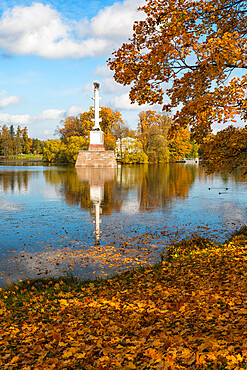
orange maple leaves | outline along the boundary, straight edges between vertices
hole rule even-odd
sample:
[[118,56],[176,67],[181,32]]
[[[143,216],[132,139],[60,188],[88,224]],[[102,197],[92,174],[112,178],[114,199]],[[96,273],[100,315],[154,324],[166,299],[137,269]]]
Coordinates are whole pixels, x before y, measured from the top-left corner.
[[247,364],[246,316],[247,270],[246,229],[223,245],[215,245],[205,239],[196,239],[175,245],[169,252],[169,260],[152,267],[138,269],[107,280],[99,280],[94,282],[56,281],[34,281],[0,292],[1,317],[0,340],[0,367],[8,369],[62,369],[66,368],[99,369],[200,369],[207,368],[245,369]]
[[[228,0],[192,1],[183,0],[179,1],[149,0],[141,10],[146,14],[145,20],[134,23],[134,32],[132,40],[113,53],[113,58],[108,61],[110,67],[114,72],[114,77],[117,82],[126,85],[131,85],[130,96],[132,102],[136,101],[140,104],[147,103],[163,103],[163,109],[177,108],[174,125],[185,127],[190,126],[195,137],[199,143],[211,132],[211,124],[215,122],[230,122],[237,113],[244,119],[246,118],[246,101],[245,92],[246,88],[247,48],[246,28],[247,24],[247,5],[245,1]],[[170,98],[170,102],[164,105],[163,97],[166,92]]]

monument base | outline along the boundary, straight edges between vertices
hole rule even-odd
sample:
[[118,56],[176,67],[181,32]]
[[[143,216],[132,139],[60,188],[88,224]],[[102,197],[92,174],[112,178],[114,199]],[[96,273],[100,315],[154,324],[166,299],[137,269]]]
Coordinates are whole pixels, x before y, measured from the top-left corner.
[[90,150],[80,150],[78,154],[77,159],[75,166],[76,167],[86,167],[105,168],[113,168],[117,167],[117,162],[113,150],[105,150],[100,147],[100,148],[97,149],[94,145],[94,149],[90,148]]
[[89,151],[105,151],[104,145],[102,144],[90,144],[89,147]]
[[102,145],[103,147],[104,140],[104,136],[103,132],[99,129],[94,129],[90,131],[90,146],[93,145]]

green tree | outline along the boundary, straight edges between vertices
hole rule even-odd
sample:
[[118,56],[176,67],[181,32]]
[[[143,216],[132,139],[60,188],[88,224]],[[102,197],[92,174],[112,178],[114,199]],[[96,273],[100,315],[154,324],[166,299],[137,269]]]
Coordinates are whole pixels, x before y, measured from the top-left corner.
[[9,129],[9,132],[12,140],[14,140],[15,136],[15,130],[13,125],[11,125]]
[[186,154],[186,158],[194,158],[192,159],[198,158],[199,154],[198,155],[199,151],[199,147],[197,143],[193,140],[191,141],[190,142],[191,146],[191,150]]
[[9,130],[10,139],[9,150],[9,154],[12,155],[15,153],[15,130],[13,125],[10,125]]
[[11,140],[11,147],[10,152],[12,156],[15,152],[15,139],[16,135],[15,130],[13,125],[11,125],[9,129]]

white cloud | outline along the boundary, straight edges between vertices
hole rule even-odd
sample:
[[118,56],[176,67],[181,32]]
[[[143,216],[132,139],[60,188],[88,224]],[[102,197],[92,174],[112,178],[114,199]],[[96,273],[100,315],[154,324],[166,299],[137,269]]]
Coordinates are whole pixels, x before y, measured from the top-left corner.
[[0,19],[0,45],[6,52],[11,53],[25,55],[32,54],[47,58],[61,58],[65,57],[80,58],[99,55],[105,55],[117,47],[132,34],[132,26],[134,21],[144,15],[137,13],[138,6],[143,4],[144,0],[126,0],[114,4],[101,10],[91,21],[85,19],[78,22],[65,22],[60,13],[58,12],[49,5],[45,5],[41,3],[34,3],[30,6],[16,6],[9,10],[5,11]]
[[66,114],[66,116],[77,116],[84,111],[83,110],[81,107],[79,107],[73,106],[69,108]]
[[29,7],[17,6],[10,10],[4,12],[0,22],[0,46],[9,52],[20,54],[34,54],[46,58],[61,58],[69,56],[76,58],[88,56],[92,56],[97,52],[101,53],[105,48],[106,44],[104,40],[99,39],[81,40],[76,40],[73,36],[74,30],[73,25],[63,22],[60,14],[48,5],[44,5],[40,3],[34,3]]
[[41,115],[40,115],[35,119],[42,120],[53,120],[60,119],[64,117],[66,112],[64,111],[66,110],[49,109],[45,110],[44,110]]
[[152,106],[147,104],[139,105],[137,103],[131,104],[128,93],[126,93],[119,96],[117,96],[111,99],[111,105],[116,109],[130,110],[141,111],[149,109],[150,110],[161,110],[161,107],[157,105],[152,105]]
[[[114,94],[121,95],[128,92],[130,87],[121,85],[114,80],[113,76],[113,72],[109,69],[107,65],[102,65],[96,67],[94,74],[99,77],[102,78],[101,83],[102,89],[104,94]],[[90,91],[92,87],[90,85]]]
[[137,11],[138,7],[144,4],[143,0],[126,0],[123,2],[117,2],[112,5],[101,10],[96,17],[93,18],[90,24],[90,28],[89,28],[93,35],[98,36],[103,36],[112,39],[121,40],[125,40],[132,35],[132,29],[134,21],[143,18],[143,14]]
[[[9,105],[18,104],[21,102],[21,98],[18,96],[5,96],[1,97],[0,98],[0,108],[5,108],[9,106]],[[1,96],[1,95],[5,95],[6,93],[7,92],[2,92],[0,95]]]
[[30,123],[32,122],[32,118],[29,114],[19,115],[13,115],[5,113],[0,113],[0,122],[7,124],[25,125]]
[[[129,89],[128,87],[124,87],[116,82],[115,81],[112,76],[111,78],[109,77],[110,78],[105,78],[102,83],[102,87],[104,88],[104,93],[109,94],[124,94],[125,91],[129,91]],[[128,93],[125,94],[128,95]]]
[[45,134],[43,135],[47,137],[47,138],[51,136],[52,135],[54,135],[54,131],[52,130],[44,130],[43,134]]
[[83,91],[84,92],[88,93],[89,91],[92,92],[92,85],[93,87],[92,83],[89,83],[85,85],[84,84]]
[[39,3],[35,3],[29,7],[16,6],[11,10],[5,11],[0,21],[0,45],[8,51],[20,54],[27,54],[31,53],[38,54],[44,52],[44,43],[46,43],[48,49],[57,40],[66,37],[67,30],[65,25],[63,25],[57,12],[49,7]]
[[59,120],[63,118],[67,115],[65,110],[49,109],[43,111],[40,115],[36,116],[32,116],[28,114],[18,115],[13,115],[5,113],[0,113],[0,122],[7,124],[25,125],[35,123],[42,121]]
[[105,65],[100,65],[96,67],[95,72],[96,75],[106,78],[112,78],[113,74],[113,72]]

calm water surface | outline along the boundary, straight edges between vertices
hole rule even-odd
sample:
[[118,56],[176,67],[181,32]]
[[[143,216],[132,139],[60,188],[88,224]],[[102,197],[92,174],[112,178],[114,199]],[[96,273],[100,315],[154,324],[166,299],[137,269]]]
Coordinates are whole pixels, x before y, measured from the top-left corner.
[[160,252],[170,243],[192,234],[209,235],[221,243],[233,230],[247,224],[247,181],[239,173],[208,176],[200,166],[180,164],[126,166],[118,167],[117,170],[77,169],[73,167],[17,166],[0,165],[0,284],[21,279],[48,276],[57,276],[69,272],[84,278],[92,278],[96,276],[104,276],[136,266],[156,262],[160,257]]

